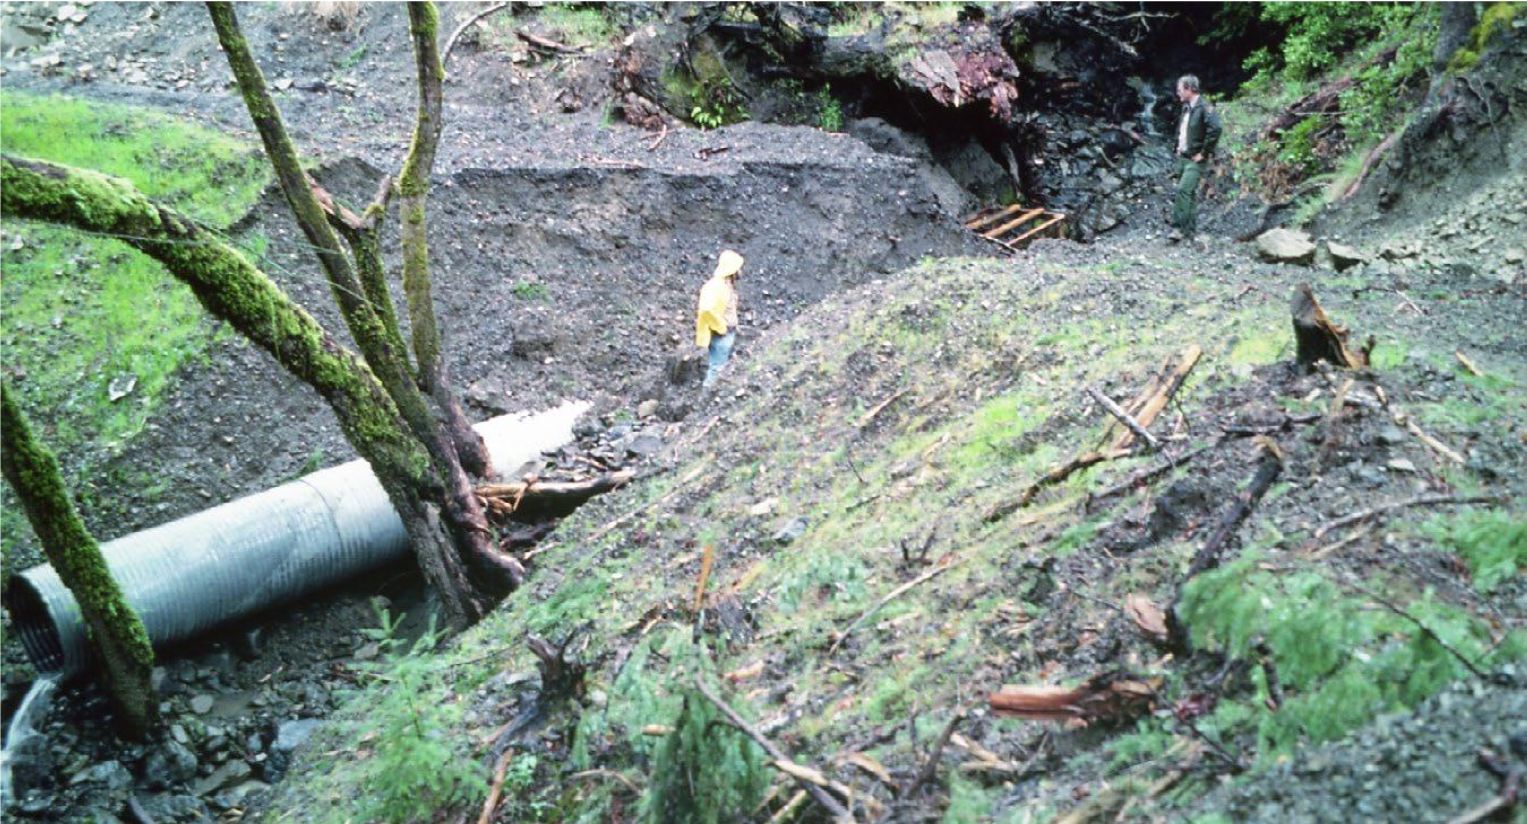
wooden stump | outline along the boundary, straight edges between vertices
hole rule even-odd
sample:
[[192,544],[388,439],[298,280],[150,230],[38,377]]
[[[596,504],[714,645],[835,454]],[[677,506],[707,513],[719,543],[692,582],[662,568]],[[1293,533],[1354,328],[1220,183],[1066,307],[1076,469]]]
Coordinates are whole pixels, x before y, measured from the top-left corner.
[[1307,369],[1313,368],[1315,363],[1324,360],[1340,368],[1353,369],[1368,366],[1366,351],[1355,351],[1349,347],[1347,341],[1349,330],[1332,323],[1323,310],[1308,284],[1301,284],[1294,292],[1291,303],[1291,313],[1297,345],[1296,361]]

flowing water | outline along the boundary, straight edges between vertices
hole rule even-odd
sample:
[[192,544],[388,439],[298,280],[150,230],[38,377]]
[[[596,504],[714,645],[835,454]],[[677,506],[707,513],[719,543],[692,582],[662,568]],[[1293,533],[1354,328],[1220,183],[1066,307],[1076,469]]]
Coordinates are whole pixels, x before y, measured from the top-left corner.
[[59,674],[50,673],[38,677],[16,709],[5,735],[3,747],[0,751],[0,809],[8,808],[14,800],[12,788],[12,756],[17,746],[30,737],[38,734],[38,728],[50,709],[53,695],[59,681]]
[[1131,85],[1135,87],[1140,97],[1141,103],[1141,109],[1136,119],[1144,136],[1159,137],[1161,133],[1158,128],[1154,109],[1160,100],[1153,86],[1147,81],[1131,78]]

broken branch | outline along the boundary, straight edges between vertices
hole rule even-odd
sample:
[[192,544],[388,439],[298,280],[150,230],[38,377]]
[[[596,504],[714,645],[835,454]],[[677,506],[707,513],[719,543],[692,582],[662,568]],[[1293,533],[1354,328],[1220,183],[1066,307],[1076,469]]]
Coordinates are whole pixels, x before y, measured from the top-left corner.
[[1315,530],[1312,537],[1318,541],[1331,531],[1355,524],[1394,510],[1419,506],[1458,505],[1485,503],[1502,503],[1505,498],[1494,496],[1460,496],[1440,495],[1425,495],[1401,501],[1392,502],[1373,507],[1330,521]]
[[449,38],[442,53],[441,60],[442,67],[447,63],[454,47],[459,39],[468,29],[488,16],[509,8],[513,4],[507,2],[494,5],[474,15],[458,27]]
[[706,685],[701,677],[696,675],[693,682],[699,693],[719,709],[733,725],[760,746],[771,759],[772,765],[792,778],[837,820],[852,821],[847,809],[821,785],[826,781],[817,771],[804,767],[790,760],[783,751],[754,726],[750,724]]
[[1094,387],[1089,386],[1086,390],[1087,394],[1124,425],[1137,437],[1144,441],[1149,449],[1153,451],[1159,449],[1160,441],[1147,430],[1142,424],[1129,414],[1110,398]]
[[895,588],[866,611],[843,632],[839,634],[828,650],[828,655],[833,654],[851,634],[881,609],[902,594],[960,564],[964,559],[959,559],[942,564]]

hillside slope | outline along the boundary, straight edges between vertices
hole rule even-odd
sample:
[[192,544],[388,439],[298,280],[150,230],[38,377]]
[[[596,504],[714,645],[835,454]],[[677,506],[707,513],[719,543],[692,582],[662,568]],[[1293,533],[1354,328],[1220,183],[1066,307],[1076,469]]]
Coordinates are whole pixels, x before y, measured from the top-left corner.
[[[1355,374],[1350,397],[1383,397],[1468,458],[1456,467],[1375,408],[1351,407],[1332,426],[1318,421],[1344,377],[1295,371],[1285,297],[1310,270],[1253,263],[1233,246],[1195,254],[1130,245],[1045,242],[1019,261],[932,260],[884,281],[831,297],[770,340],[714,399],[714,414],[692,416],[661,464],[632,488],[583,508],[534,553],[534,579],[485,622],[433,656],[396,656],[356,678],[382,677],[329,726],[264,812],[268,820],[334,820],[377,815],[406,795],[426,807],[478,804],[490,765],[508,747],[514,766],[501,816],[511,820],[683,820],[686,780],[722,820],[767,818],[795,793],[741,738],[684,733],[713,716],[688,686],[699,672],[791,755],[853,787],[858,806],[908,819],[1037,821],[1087,800],[1134,816],[1179,815],[1229,771],[1227,758],[1267,765],[1423,698],[1467,670],[1413,624],[1368,602],[1365,591],[1401,607],[1487,670],[1523,652],[1523,523],[1507,504],[1392,511],[1353,531],[1319,526],[1374,504],[1430,493],[1519,497],[1527,456],[1515,434],[1526,420],[1522,323],[1485,328],[1470,317],[1521,315],[1516,298],[1490,293],[1457,299],[1421,317],[1397,313],[1389,296],[1343,289],[1328,276],[1320,294],[1335,319],[1379,338],[1374,371]],[[1090,384],[1121,400],[1133,396],[1164,361],[1191,344],[1205,351],[1174,406],[1155,427],[1169,456],[1195,455],[1176,471],[1114,490],[1121,478],[1164,459],[1138,455],[1093,467],[1039,492],[1030,505],[988,522],[993,507],[1018,500],[1041,473],[1102,441],[1110,419],[1082,393]],[[1200,577],[1183,602],[1198,652],[1165,655],[1121,611],[1130,594],[1169,604],[1196,549],[1261,460],[1247,428],[1265,431],[1285,457],[1280,480],[1235,534],[1223,570]],[[1004,683],[1074,684],[1109,674],[1162,681],[1143,720],[1080,728],[990,717],[984,697]],[[579,701],[541,706],[527,637],[569,637],[590,672]],[[415,738],[448,745],[475,767],[455,786],[402,757]],[[1492,783],[1486,774],[1421,792],[1429,817],[1444,816]],[[942,749],[934,781],[916,782],[929,747],[962,708],[961,742]],[[702,613],[693,611],[704,546],[715,547]],[[1499,731],[1485,715],[1459,734],[1478,746]],[[1461,374],[1452,346],[1471,352],[1486,377]],[[396,696],[400,677],[418,697],[402,706]],[[1481,544],[1519,554],[1486,562]],[[1317,423],[1279,425],[1303,412]],[[1174,705],[1198,733],[1171,719]]]

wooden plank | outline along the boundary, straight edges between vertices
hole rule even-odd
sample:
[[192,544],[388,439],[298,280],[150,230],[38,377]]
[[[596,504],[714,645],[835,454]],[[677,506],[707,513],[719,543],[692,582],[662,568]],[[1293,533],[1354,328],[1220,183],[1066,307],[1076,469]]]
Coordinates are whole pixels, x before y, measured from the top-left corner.
[[1016,248],[1016,244],[1020,243],[1037,234],[1052,225],[1056,224],[1065,219],[1065,215],[1057,214],[1052,217],[1048,220],[1029,230],[1018,237],[1004,242],[1010,247]]
[[976,231],[1017,212],[1024,208],[1022,204],[1016,204],[991,214],[983,216],[980,212],[972,219],[965,223],[966,228],[971,230]]
[[1037,216],[1044,214],[1043,208],[1036,208],[1025,212],[1015,219],[984,233],[986,237],[996,239],[1003,234],[1027,222]]

